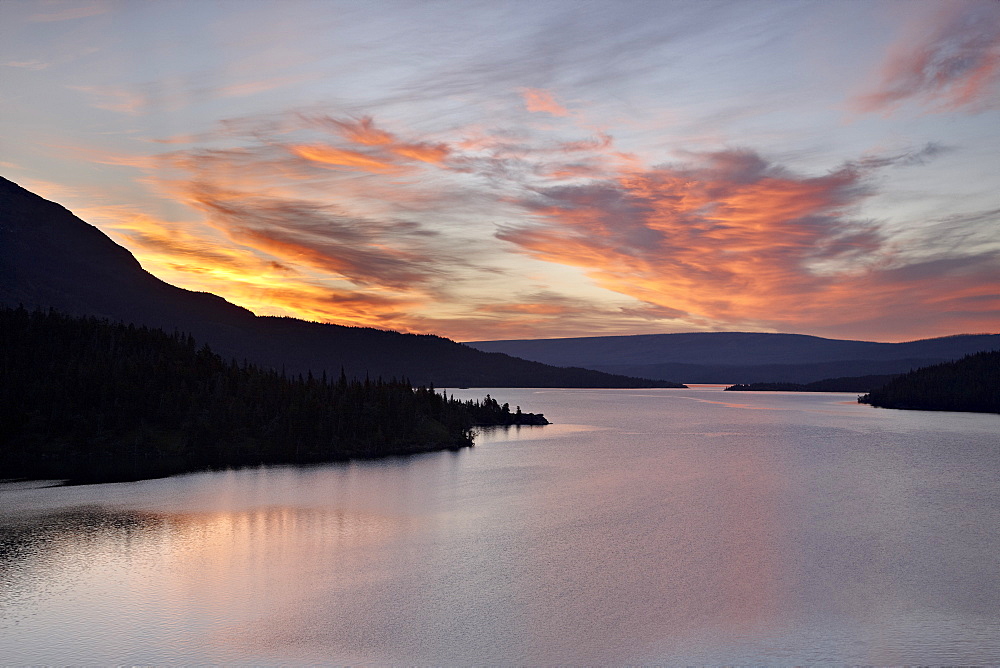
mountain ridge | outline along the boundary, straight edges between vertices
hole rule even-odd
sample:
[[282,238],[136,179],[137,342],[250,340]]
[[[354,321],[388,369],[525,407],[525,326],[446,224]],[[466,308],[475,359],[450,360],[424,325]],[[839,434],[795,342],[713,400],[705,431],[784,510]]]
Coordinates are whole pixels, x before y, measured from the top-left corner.
[[190,291],[167,283],[147,272],[130,252],[61,205],[45,199],[0,176],[0,304],[56,310],[70,315],[93,316],[191,334],[225,358],[244,360],[290,373],[339,374],[342,368],[350,377],[406,378],[415,385],[502,387],[665,387],[676,383],[621,377],[591,370],[559,368],[495,353],[486,353],[433,334],[413,334],[257,315],[214,294]]
[[1000,334],[961,334],[897,343],[833,339],[801,334],[741,332],[699,332],[546,339],[471,341],[466,344],[485,351],[501,352],[551,364],[572,365],[615,373],[636,374],[652,378],[681,378],[691,383],[812,382],[833,377],[905,373],[912,369],[955,359],[981,350],[1000,349]]

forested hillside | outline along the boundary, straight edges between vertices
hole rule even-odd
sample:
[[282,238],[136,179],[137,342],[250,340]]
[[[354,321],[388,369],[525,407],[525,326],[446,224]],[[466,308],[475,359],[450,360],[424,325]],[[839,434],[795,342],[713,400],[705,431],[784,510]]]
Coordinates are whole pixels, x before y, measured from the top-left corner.
[[918,369],[896,378],[885,385],[859,398],[859,402],[879,407],[930,410],[1000,413],[1000,351],[974,353],[956,361]]
[[478,424],[545,423],[541,416],[513,413],[493,400],[459,402],[425,388],[413,388],[406,380],[289,377],[246,363],[228,362],[184,334],[56,313],[4,308],[0,310],[0,478],[30,477],[87,480],[137,479],[205,468],[270,463],[303,463],[411,453],[472,445],[472,427]]

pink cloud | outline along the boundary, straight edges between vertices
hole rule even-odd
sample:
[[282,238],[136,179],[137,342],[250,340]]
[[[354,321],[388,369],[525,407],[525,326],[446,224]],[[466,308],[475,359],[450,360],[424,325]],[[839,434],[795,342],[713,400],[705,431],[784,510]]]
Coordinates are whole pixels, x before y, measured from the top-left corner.
[[520,203],[534,216],[534,222],[503,226],[497,236],[537,259],[581,268],[597,285],[692,319],[798,331],[879,318],[953,310],[955,301],[973,299],[984,317],[996,319],[984,298],[1000,289],[982,258],[963,269],[959,260],[932,264],[908,261],[890,246],[875,223],[858,218],[859,205],[873,193],[872,171],[893,163],[890,158],[866,164],[849,164],[822,176],[798,175],[749,151],[722,151],[694,156],[688,163],[622,172],[615,176],[576,185],[535,188],[535,194]]
[[339,135],[352,143],[367,147],[377,155],[381,155],[383,159],[389,161],[401,158],[405,160],[437,164],[443,164],[451,154],[451,149],[446,143],[406,140],[400,139],[397,135],[378,127],[370,116],[346,120],[323,116],[310,119],[311,123],[316,126],[333,130]]
[[549,91],[543,89],[525,88],[521,91],[527,110],[531,112],[537,112],[546,113],[556,116],[568,116],[569,112],[566,108],[556,101],[553,94]]
[[907,102],[915,102],[934,112],[977,111],[998,106],[997,86],[1000,81],[1000,2],[952,2],[941,6],[939,11],[915,25],[891,47],[872,90],[853,98],[853,108],[864,113],[891,113]]

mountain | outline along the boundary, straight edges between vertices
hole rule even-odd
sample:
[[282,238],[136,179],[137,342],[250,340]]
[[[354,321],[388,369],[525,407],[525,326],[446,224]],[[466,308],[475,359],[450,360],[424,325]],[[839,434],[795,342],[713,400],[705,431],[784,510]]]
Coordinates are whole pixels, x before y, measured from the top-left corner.
[[548,364],[568,365],[652,378],[671,378],[690,383],[728,383],[782,382],[805,383],[836,377],[904,373],[916,368],[952,360],[978,351],[1000,349],[1000,334],[961,335],[901,343],[885,343],[831,339],[795,334],[721,332],[717,333],[690,333],[524,340],[476,341],[467,344],[482,351],[501,352]]
[[189,333],[225,358],[235,358],[294,374],[310,372],[337,376],[343,368],[350,377],[405,378],[417,385],[499,387],[663,387],[677,384],[626,377],[581,369],[563,369],[498,353],[486,353],[442,337],[309,322],[288,318],[260,317],[215,295],[182,289],[166,283],[145,271],[131,253],[60,205],[44,199],[0,177],[0,305],[53,309],[72,315],[85,315]]

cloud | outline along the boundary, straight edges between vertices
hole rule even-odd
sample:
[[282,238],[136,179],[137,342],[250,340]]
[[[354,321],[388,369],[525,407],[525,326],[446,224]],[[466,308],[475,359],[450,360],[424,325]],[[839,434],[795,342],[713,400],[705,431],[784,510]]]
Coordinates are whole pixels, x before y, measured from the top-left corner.
[[110,10],[110,4],[105,2],[85,3],[47,3],[54,10],[47,12],[39,12],[26,17],[29,22],[51,22],[75,20],[100,15],[106,13]]
[[4,66],[9,67],[32,70],[33,71],[38,71],[46,69],[51,66],[51,63],[35,60],[30,60],[26,61],[7,61],[3,63]]
[[702,320],[788,329],[815,328],[864,316],[874,318],[894,310],[914,311],[936,299],[948,301],[963,283],[975,294],[980,294],[972,278],[960,276],[934,287],[933,272],[960,266],[947,263],[913,265],[915,273],[928,279],[912,302],[907,294],[914,283],[901,280],[909,260],[889,243],[878,223],[858,217],[861,203],[874,193],[873,170],[910,161],[914,152],[847,164],[819,177],[798,174],[745,149],[690,155],[688,162],[620,173],[616,177],[575,185],[536,188],[521,204],[533,216],[534,222],[503,225],[496,235],[536,259],[582,268],[597,285],[675,314]]
[[[245,119],[226,124],[213,136],[207,133],[196,138],[199,148],[173,150],[150,156],[126,156],[79,148],[76,153],[91,162],[133,167],[147,172],[144,181],[162,196],[187,205],[203,215],[201,221],[178,223],[184,235],[154,227],[150,230],[131,229],[120,234],[145,262],[151,259],[168,274],[184,276],[183,285],[214,291],[257,312],[295,314],[306,318],[385,326],[412,331],[413,309],[444,300],[462,273],[496,270],[471,266],[478,249],[453,236],[447,239],[427,225],[410,216],[436,212],[436,220],[455,215],[458,208],[474,202],[448,177],[460,173],[445,164],[452,149],[440,142],[408,138],[381,128],[370,118],[313,118],[292,114],[279,118]],[[327,296],[308,301],[268,302],[292,294],[275,289],[278,282],[307,289],[320,285]],[[207,252],[213,245],[239,249],[239,261]],[[345,312],[345,294],[352,294],[350,304],[368,303],[369,313]],[[208,148],[203,145],[235,142],[237,147]],[[258,270],[267,280],[256,281],[248,274]],[[325,304],[331,309],[325,318],[320,309]]]
[[297,84],[313,79],[315,75],[296,75],[294,76],[277,76],[264,79],[259,79],[223,86],[205,91],[216,97],[243,97],[267,92]]
[[369,116],[353,119],[339,119],[327,116],[319,116],[307,119],[312,125],[334,132],[352,143],[369,147],[385,160],[390,161],[398,158],[434,164],[443,164],[451,153],[451,148],[444,142],[408,141],[400,139],[397,135],[376,126],[373,118]]
[[953,152],[956,148],[933,142],[929,142],[920,148],[911,148],[892,154],[876,154],[863,157],[855,161],[856,165],[869,169],[892,166],[901,167],[908,167],[926,164],[940,156]]
[[950,335],[958,332],[979,333],[997,333],[997,314],[1000,310],[1000,250],[939,255],[896,263],[859,276],[841,286],[854,301],[847,300],[843,312],[825,324],[827,333],[836,336],[857,336],[858,330],[883,340],[899,340],[902,332],[907,340]]
[[[329,275],[315,275],[307,272],[311,263],[326,268],[334,260],[323,256],[317,249],[300,243],[270,239],[265,231],[233,230],[230,244],[221,244],[190,223],[161,220],[149,215],[118,207],[91,207],[83,212],[89,217],[106,221],[112,233],[140,255],[145,269],[185,284],[188,288],[222,294],[260,314],[289,315],[320,321],[382,327],[391,324],[402,327],[409,309],[415,308],[426,299],[414,290],[388,291],[381,285],[381,290],[367,291],[355,289],[348,283],[331,281]],[[254,206],[251,201],[236,208],[229,204],[226,215],[239,216]],[[371,262],[373,257],[362,252],[353,258],[359,262]],[[273,209],[290,203],[271,203],[271,217],[278,215]],[[293,208],[296,214],[303,213],[301,205]],[[251,216],[249,223],[261,223],[259,214],[255,221]]]
[[292,113],[234,120],[196,138],[196,146],[145,156],[117,156],[93,151],[92,161],[144,170],[146,183],[164,197],[191,206],[201,219],[167,226],[139,224],[123,233],[132,245],[189,287],[216,292],[255,311],[477,339],[723,329],[825,332],[876,331],[881,318],[895,318],[917,331],[955,332],[942,323],[960,323],[985,329],[997,290],[988,231],[996,227],[995,211],[972,212],[906,226],[905,221],[876,221],[864,216],[864,203],[879,192],[885,169],[920,169],[952,148],[933,143],[888,153],[863,155],[823,173],[803,174],[750,149],[674,153],[675,161],[652,166],[618,150],[611,134],[554,119],[536,127],[461,127],[431,135],[389,126],[368,115]]
[[531,112],[539,112],[546,113],[556,116],[568,116],[569,112],[566,108],[557,102],[551,92],[540,89],[526,88],[521,90],[527,110]]
[[307,201],[257,197],[239,193],[226,193],[210,188],[202,188],[193,193],[193,202],[236,242],[266,253],[284,264],[307,266],[359,286],[388,288],[413,293],[439,276],[447,265],[447,256],[433,251],[428,243],[428,233],[417,224],[404,221],[385,221],[344,215],[334,207]]
[[919,104],[931,112],[980,111],[1000,105],[997,86],[1000,81],[1000,2],[951,2],[940,6],[937,12],[914,23],[908,32],[891,47],[880,69],[877,82],[871,90],[852,99],[852,108],[863,113],[891,114],[908,102]]
[[584,333],[591,335],[633,333],[660,333],[668,323],[692,329],[690,320],[671,322],[672,317],[685,315],[668,309],[633,303],[594,301],[565,295],[553,290],[544,289],[535,291],[514,293],[505,298],[482,301],[463,310],[463,315],[447,318],[419,317],[412,322],[426,331],[448,331],[450,336],[463,341],[491,339],[503,339],[580,336]]
[[296,145],[288,147],[291,152],[307,160],[327,166],[353,168],[376,173],[398,171],[398,167],[392,163],[381,160],[365,153],[320,145]]
[[[304,282],[296,282],[274,287],[267,287],[253,291],[249,295],[257,307],[254,312],[272,315],[287,315],[319,322],[394,329],[408,331],[407,322],[408,314],[421,305],[422,301],[403,297],[331,288]],[[293,309],[281,305],[294,305]]]
[[150,107],[150,100],[146,94],[125,88],[110,86],[94,86],[72,85],[68,88],[87,94],[92,99],[91,106],[101,109],[131,115],[138,115],[143,113]]

